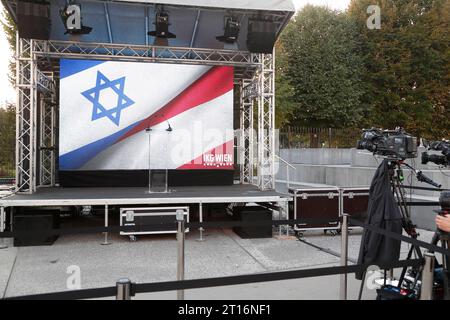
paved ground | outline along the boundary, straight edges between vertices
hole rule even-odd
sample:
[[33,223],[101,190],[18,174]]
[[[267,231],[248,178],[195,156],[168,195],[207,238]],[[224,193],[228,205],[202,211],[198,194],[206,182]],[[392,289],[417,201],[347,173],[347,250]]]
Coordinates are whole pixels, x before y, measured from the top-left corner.
[[[117,235],[111,235],[111,245],[101,246],[102,235],[61,236],[52,246],[9,248],[0,250],[0,296],[6,297],[67,290],[66,283],[69,276],[67,268],[74,265],[80,267],[82,288],[112,286],[118,278],[127,277],[137,283],[176,280],[176,243],[174,235],[143,236],[133,243],[129,242],[128,238]],[[324,235],[318,232],[305,234],[304,241],[328,249],[331,253],[320,250],[293,237],[262,239],[242,239],[227,229],[207,230],[204,242],[197,242],[198,232],[191,232],[187,235],[186,252],[186,278],[191,279],[197,278],[214,277],[303,268],[313,268],[339,265],[339,260],[333,253],[340,253],[340,236]],[[325,277],[193,290],[186,291],[186,298],[199,299],[337,299],[339,290],[339,276]],[[349,257],[356,260],[359,247],[360,231],[353,231],[350,236],[349,247]],[[176,297],[174,292],[139,295],[137,299],[171,299]],[[359,287],[359,282],[349,275],[349,298],[356,298]],[[374,291],[365,290],[364,298],[374,299]],[[407,252],[406,245],[402,251]],[[96,225],[98,221],[90,221]]]
[[[176,280],[176,246],[175,235],[163,235],[141,236],[137,242],[131,243],[128,238],[115,235],[110,236],[112,244],[107,246],[100,245],[103,239],[102,235],[61,236],[52,246],[26,247],[15,248],[10,245],[7,249],[0,250],[0,297],[7,297],[67,290],[68,268],[75,266],[80,267],[82,288],[90,288],[112,286],[119,278],[126,277],[137,283]],[[340,243],[340,236],[325,235],[321,232],[305,232],[301,242],[294,237],[263,239],[242,239],[228,229],[211,229],[206,232],[204,242],[197,242],[198,232],[192,231],[186,235],[186,278],[190,279],[297,269],[328,267],[339,265]],[[337,299],[339,295],[339,276],[331,276],[317,278],[299,279],[243,285],[191,290],[186,290],[186,299]],[[357,260],[361,236],[361,230],[352,230],[349,239],[349,258],[352,263]],[[175,291],[149,294],[140,294],[135,299],[175,299]],[[355,280],[353,275],[349,275],[349,299],[356,299],[359,290],[360,282]],[[69,221],[69,225],[102,225],[102,217],[91,217],[78,221]],[[365,289],[363,299],[374,299],[376,293],[372,290]],[[421,231],[421,240],[430,241],[432,233]],[[405,243],[402,247],[402,255],[405,256],[408,247]],[[282,192],[288,189],[280,183],[277,189]]]

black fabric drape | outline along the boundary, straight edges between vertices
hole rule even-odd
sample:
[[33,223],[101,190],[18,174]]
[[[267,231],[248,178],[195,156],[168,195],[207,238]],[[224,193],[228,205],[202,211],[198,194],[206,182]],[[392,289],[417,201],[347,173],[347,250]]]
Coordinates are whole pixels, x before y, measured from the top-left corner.
[[[380,165],[376,171],[370,187],[369,200],[366,223],[373,226],[389,231],[402,234],[402,217],[391,189],[389,174],[388,160],[386,158]],[[401,242],[397,240],[375,233],[365,229],[363,233],[358,260],[358,264],[366,263],[372,265],[376,265],[383,269],[383,264],[391,263],[399,260]],[[357,273],[356,278],[361,280],[364,273]]]

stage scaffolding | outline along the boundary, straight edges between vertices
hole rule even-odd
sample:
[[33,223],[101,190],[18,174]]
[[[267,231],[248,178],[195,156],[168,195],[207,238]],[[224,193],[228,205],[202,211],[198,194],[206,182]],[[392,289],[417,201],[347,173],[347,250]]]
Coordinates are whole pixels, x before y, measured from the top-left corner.
[[237,149],[240,168],[240,183],[245,184],[255,184],[262,190],[274,189],[275,124],[275,93],[274,54],[254,54],[249,52],[220,49],[212,49],[131,45],[45,40],[22,39],[17,34],[16,67],[17,109],[16,126],[16,193],[34,193],[37,187],[54,186],[56,181],[58,146],[57,132],[59,59],[66,58],[165,63],[208,65],[226,65],[235,67],[235,84],[239,86],[240,95],[240,129],[237,133],[238,141]]

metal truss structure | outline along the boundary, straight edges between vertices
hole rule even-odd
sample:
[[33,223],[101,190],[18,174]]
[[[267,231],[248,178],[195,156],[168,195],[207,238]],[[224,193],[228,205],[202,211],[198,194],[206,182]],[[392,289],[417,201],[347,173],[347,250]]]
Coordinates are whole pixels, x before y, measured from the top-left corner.
[[39,122],[40,126],[39,143],[39,165],[40,179],[39,181],[41,186],[54,186],[56,178],[56,125],[57,101],[56,86],[54,80],[54,72],[47,72],[43,74],[42,82],[48,81],[48,85],[47,90],[44,90],[40,100],[40,108],[39,112],[40,116]]
[[35,41],[17,38],[16,47],[16,79],[17,101],[16,124],[16,191],[32,193],[36,190],[36,186],[51,186],[55,184],[56,134],[56,85],[52,71],[41,71],[48,68],[48,61],[40,60],[35,49]]
[[[235,81],[240,87],[240,134],[238,149],[241,168],[241,183],[255,184],[254,177],[256,172],[257,184],[261,190],[274,189],[274,121],[275,117],[274,82],[274,54],[253,54],[249,52],[217,49],[209,49],[92,43],[69,41],[37,40],[25,39],[17,37],[16,66],[17,110],[16,123],[16,191],[22,193],[34,193],[37,186],[52,186],[56,184],[58,144],[57,137],[58,109],[58,100],[59,58],[67,58],[166,63],[206,65],[227,65],[235,67]],[[257,127],[254,126],[255,110],[257,114]],[[253,151],[257,145],[257,152]]]
[[275,76],[275,64],[274,53],[271,55],[266,55],[262,56],[262,67],[259,76],[259,82],[260,86],[258,100],[258,184],[262,190],[273,189],[275,186],[275,164],[274,160],[275,154]]
[[245,79],[240,82],[240,125],[239,148],[240,180],[241,183],[253,183],[253,177],[254,169],[253,165],[254,153],[254,113],[254,97],[251,93],[251,89],[257,83]]

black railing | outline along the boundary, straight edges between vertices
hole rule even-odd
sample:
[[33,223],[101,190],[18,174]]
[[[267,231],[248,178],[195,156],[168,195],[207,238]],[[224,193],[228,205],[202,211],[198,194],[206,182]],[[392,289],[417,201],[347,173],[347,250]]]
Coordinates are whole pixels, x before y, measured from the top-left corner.
[[[130,294],[180,290],[243,284],[304,278],[347,274],[364,272],[368,266],[364,264],[355,264],[332,267],[296,270],[274,272],[211,278],[149,283],[133,283],[129,288]],[[119,289],[117,284],[116,286],[50,293],[6,298],[8,299],[89,299],[115,296]],[[287,220],[246,222],[242,221],[204,222],[185,223],[185,228],[246,226],[255,226],[270,225],[274,226],[307,223],[323,223],[325,219],[291,219]],[[450,256],[450,250],[425,242],[372,226],[350,218],[348,222],[352,225],[361,227],[384,236],[408,243],[414,246],[425,248],[433,252]],[[73,234],[107,232],[128,231],[132,230],[134,226],[113,226],[109,227],[74,228],[74,229],[33,230],[32,233],[63,234]],[[382,264],[381,268],[386,270],[403,267],[417,267],[423,265],[423,259],[408,259]],[[21,232],[0,232],[0,238],[4,238],[25,235]],[[140,231],[154,230],[155,225],[140,226]],[[172,224],[166,226],[175,226],[176,221]],[[158,223],[159,227],[164,226]]]
[[356,128],[321,128],[299,127],[292,127],[288,126],[280,129],[279,134],[280,148],[286,149],[305,148],[351,148],[355,146],[357,141],[361,135],[361,130]]

